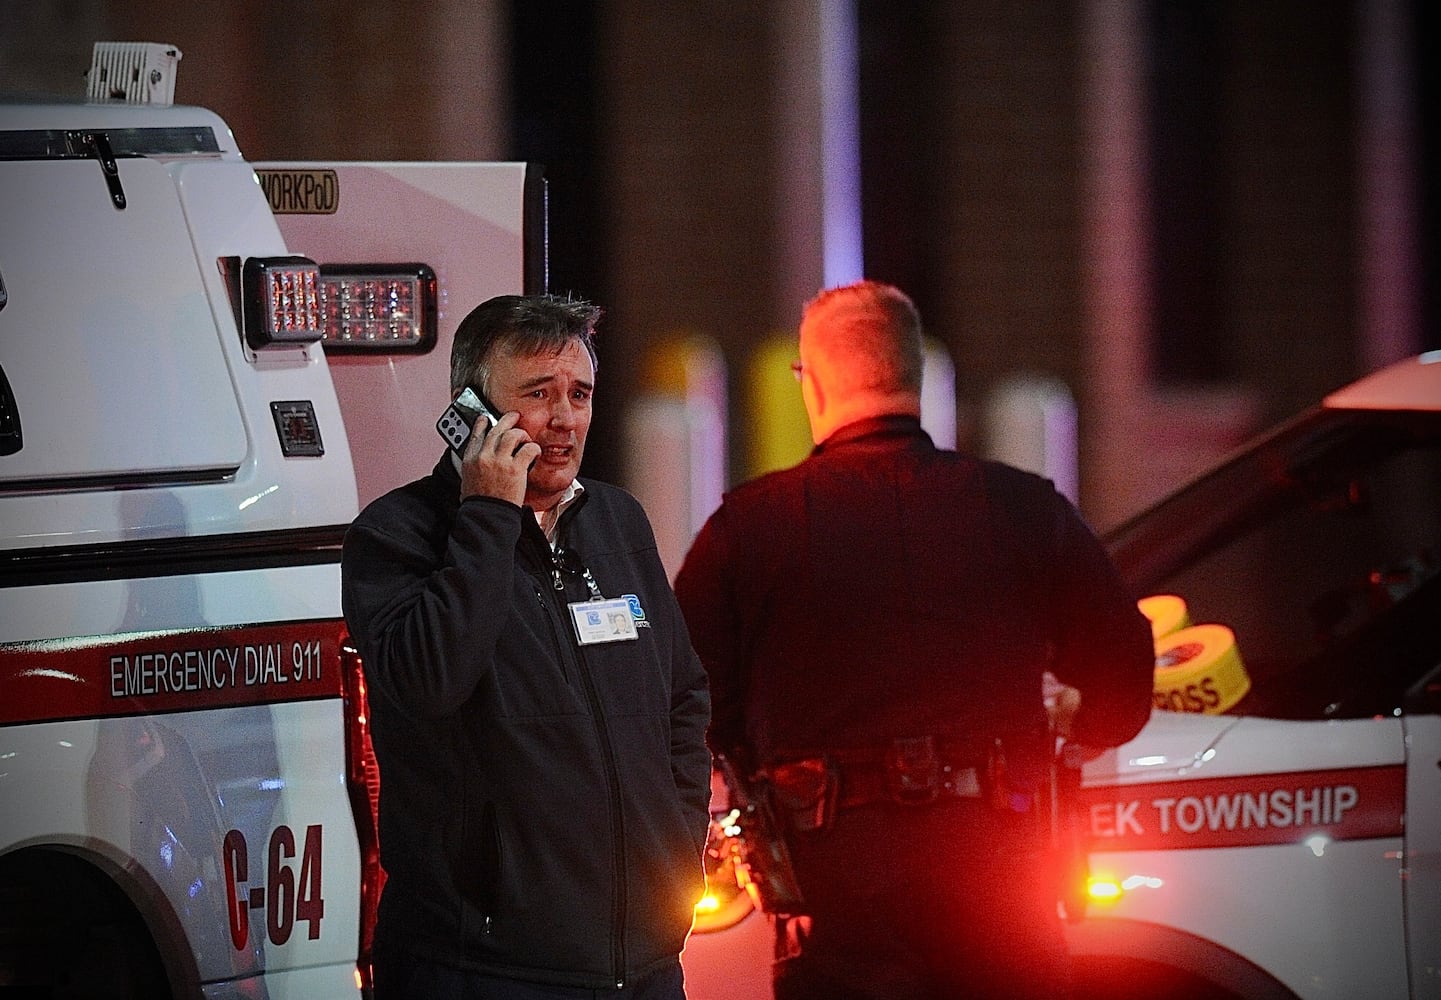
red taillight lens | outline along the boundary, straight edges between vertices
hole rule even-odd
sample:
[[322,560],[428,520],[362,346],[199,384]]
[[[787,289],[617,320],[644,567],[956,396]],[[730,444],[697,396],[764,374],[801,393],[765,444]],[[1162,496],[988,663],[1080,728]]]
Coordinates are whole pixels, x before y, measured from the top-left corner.
[[322,335],[321,312],[320,269],[313,261],[303,257],[247,258],[242,269],[243,315],[244,332],[248,345],[256,351],[274,347],[295,347],[320,340]]
[[352,644],[347,640],[341,646],[341,668],[345,722],[347,773],[347,782],[356,828],[361,860],[361,906],[357,964],[357,975],[362,991],[368,995],[373,987],[371,959],[378,904],[386,876],[380,862],[378,825],[379,771],[370,737],[368,701],[361,657]]

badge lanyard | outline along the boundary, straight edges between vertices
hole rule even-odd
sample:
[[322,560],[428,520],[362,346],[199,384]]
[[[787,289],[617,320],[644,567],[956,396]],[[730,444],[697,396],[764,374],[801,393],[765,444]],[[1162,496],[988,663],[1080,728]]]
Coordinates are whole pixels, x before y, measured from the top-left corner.
[[590,594],[589,600],[568,603],[579,645],[588,645],[620,641],[634,641],[639,637],[629,601],[625,597],[608,599],[604,597],[590,570],[570,551],[557,548],[553,556],[553,585],[556,590],[564,591],[561,570],[579,571]]

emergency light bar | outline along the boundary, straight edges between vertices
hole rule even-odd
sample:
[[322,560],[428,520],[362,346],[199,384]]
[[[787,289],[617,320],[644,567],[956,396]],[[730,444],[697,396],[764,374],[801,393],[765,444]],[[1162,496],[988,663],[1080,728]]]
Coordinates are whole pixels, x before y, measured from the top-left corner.
[[321,338],[320,269],[313,261],[303,257],[253,257],[245,260],[242,271],[243,321],[247,343],[256,351],[274,347],[292,347],[314,342]]
[[321,342],[327,351],[357,351],[422,353],[430,350],[437,340],[437,279],[433,269],[422,263],[391,263],[387,264],[328,264],[320,266],[322,311]]

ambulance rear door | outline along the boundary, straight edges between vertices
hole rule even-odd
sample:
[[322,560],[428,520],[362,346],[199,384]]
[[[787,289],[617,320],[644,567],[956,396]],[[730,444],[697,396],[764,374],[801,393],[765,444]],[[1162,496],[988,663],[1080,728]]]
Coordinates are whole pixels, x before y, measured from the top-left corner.
[[[144,157],[117,157],[116,178],[128,206],[117,209],[99,163],[92,159],[35,158],[0,160],[0,277],[6,291],[0,314],[0,360],[13,402],[7,409],[18,424],[12,449],[0,464],[0,490],[35,494],[220,481],[235,474],[250,451],[246,432],[176,187],[163,164]],[[27,532],[45,531],[38,517],[32,524],[9,526]],[[103,528],[95,523],[70,527]]]

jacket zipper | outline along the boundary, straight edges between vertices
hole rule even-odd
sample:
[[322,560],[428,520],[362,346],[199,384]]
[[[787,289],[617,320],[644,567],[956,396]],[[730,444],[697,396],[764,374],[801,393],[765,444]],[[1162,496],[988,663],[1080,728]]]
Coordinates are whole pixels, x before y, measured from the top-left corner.
[[607,777],[608,801],[613,832],[613,878],[614,898],[613,917],[615,925],[612,947],[615,988],[624,988],[625,950],[624,933],[627,908],[625,873],[624,827],[618,775],[608,727],[583,649],[577,648],[581,677],[592,712],[592,717],[600,744]]
[[554,608],[552,602],[548,600],[539,585],[534,585],[534,590],[537,601],[547,622],[563,676],[569,686],[572,680],[571,658],[570,651],[561,635],[561,627],[557,625]]
[[[563,659],[568,651],[573,653],[599,742],[607,784],[608,807],[613,835],[613,928],[612,941],[613,980],[616,990],[625,987],[625,949],[624,932],[627,909],[625,878],[625,835],[618,773],[608,726],[584,651],[577,641],[561,642],[560,635],[564,628],[557,629],[551,614],[558,616],[563,622],[567,612],[567,592],[561,569],[554,558],[549,543],[542,540],[546,569],[551,574],[550,599],[546,599],[540,586],[536,585],[537,598],[548,608],[553,635]],[[562,523],[570,518],[563,516]]]

